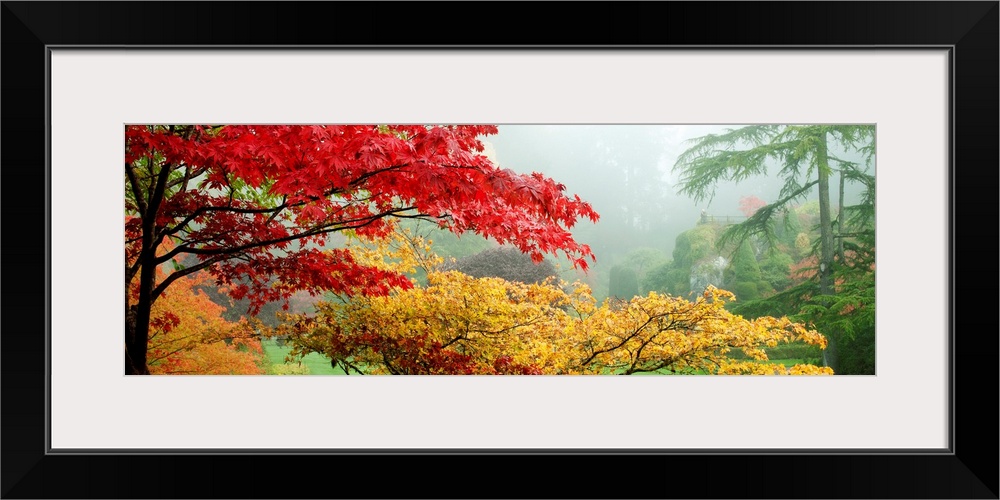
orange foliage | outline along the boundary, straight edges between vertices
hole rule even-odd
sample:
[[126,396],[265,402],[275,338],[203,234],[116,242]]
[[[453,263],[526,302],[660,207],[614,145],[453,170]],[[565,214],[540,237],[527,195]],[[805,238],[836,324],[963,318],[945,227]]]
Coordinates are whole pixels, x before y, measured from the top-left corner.
[[263,353],[259,339],[253,335],[252,328],[244,321],[236,323],[226,321],[222,316],[225,308],[212,302],[206,295],[195,288],[208,278],[204,273],[195,273],[176,280],[169,289],[155,303],[151,312],[148,358],[150,374],[263,374],[261,364]]
[[[789,269],[789,276],[795,284],[801,283],[815,277],[819,268],[819,261],[817,256],[811,255],[791,265]],[[859,258],[858,254],[851,250],[844,252],[845,261],[842,263],[850,266],[855,266]],[[844,284],[844,279],[839,277],[835,279],[835,286],[838,287]],[[875,263],[868,264],[868,270],[873,272],[875,269]]]
[[801,283],[810,279],[816,275],[818,268],[818,258],[814,255],[805,258],[791,265],[789,269],[789,275],[795,284]]

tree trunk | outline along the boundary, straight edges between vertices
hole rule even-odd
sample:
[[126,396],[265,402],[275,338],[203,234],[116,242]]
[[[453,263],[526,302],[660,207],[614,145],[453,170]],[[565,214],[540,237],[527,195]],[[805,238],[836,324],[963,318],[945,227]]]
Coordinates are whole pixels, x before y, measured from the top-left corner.
[[130,307],[126,314],[126,340],[125,351],[126,375],[148,375],[147,356],[147,350],[150,316],[151,316],[152,296],[155,269],[153,265],[144,265],[140,270],[139,300],[137,304]]
[[140,359],[145,360],[145,345],[141,346],[141,354],[137,351],[139,344],[136,340],[137,306],[132,306],[127,308],[125,319],[125,375],[139,375],[150,374],[144,360],[142,364],[135,360]]
[[[156,250],[163,238],[156,226],[156,217],[163,199],[170,173],[174,167],[170,164],[165,162],[156,174],[156,183],[144,204],[140,205],[141,209],[142,233],[141,238],[142,248],[137,258],[139,263],[139,284],[137,304],[126,309],[126,326],[125,364],[126,374],[148,375],[147,356],[148,336],[156,274]],[[151,156],[148,161],[150,173],[154,172],[155,159]],[[129,292],[129,283],[125,283],[127,295]],[[137,193],[137,203],[142,201]]]
[[140,256],[138,299],[136,304],[128,308],[126,315],[126,374],[148,375],[147,356],[148,337],[156,269],[155,256],[155,248],[152,224],[147,228],[144,220],[143,249]]
[[843,235],[846,231],[845,225],[844,212],[845,182],[845,178],[842,170],[839,176],[839,200],[837,222],[838,220],[837,250],[839,261],[842,266],[845,261],[844,248],[844,239]]
[[[833,282],[833,261],[834,249],[829,186],[829,168],[826,132],[823,131],[816,151],[817,159],[821,241],[820,270],[820,294],[825,295],[832,295],[834,291]],[[831,333],[827,334],[828,340],[828,346],[824,353],[824,364],[832,368],[836,373],[838,362],[837,355],[836,336]]]

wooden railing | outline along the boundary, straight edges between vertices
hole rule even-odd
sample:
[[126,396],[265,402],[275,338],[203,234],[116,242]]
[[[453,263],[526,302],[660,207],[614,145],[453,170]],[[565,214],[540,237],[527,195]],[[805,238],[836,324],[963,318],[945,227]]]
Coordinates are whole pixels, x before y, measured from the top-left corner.
[[744,216],[716,215],[702,214],[698,224],[708,224],[731,225],[737,224],[746,221],[748,217]]

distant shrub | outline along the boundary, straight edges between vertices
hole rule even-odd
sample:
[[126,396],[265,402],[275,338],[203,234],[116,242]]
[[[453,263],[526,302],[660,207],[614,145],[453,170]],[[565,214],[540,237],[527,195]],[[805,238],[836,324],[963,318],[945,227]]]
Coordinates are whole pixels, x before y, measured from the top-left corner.
[[793,247],[797,236],[802,230],[798,215],[791,211],[786,210],[781,216],[781,221],[774,227],[776,235],[782,244],[788,247]]
[[790,268],[793,263],[791,257],[784,253],[776,252],[759,263],[759,267],[762,279],[769,284],[772,289],[779,291],[786,289],[791,285],[792,281],[790,277]]
[[[801,359],[808,363],[818,364],[822,362],[823,351],[817,346],[807,344],[799,342],[793,343],[779,343],[775,348],[768,347],[764,349],[768,356],[769,360]],[[739,349],[735,349],[728,354],[732,359],[745,359],[746,355]]]
[[760,292],[758,288],[758,284],[755,282],[737,282],[732,287],[732,291],[736,296],[736,300],[752,300],[757,298],[760,296]]
[[790,343],[786,344],[779,344],[775,347],[765,349],[770,359],[809,359],[822,358],[822,349],[816,346],[802,343]]
[[737,250],[733,257],[730,268],[727,273],[726,280],[729,283],[751,282],[755,283],[761,280],[761,271],[756,259],[756,257],[749,241],[744,241]]
[[669,292],[673,281],[671,277],[671,272],[675,270],[672,262],[666,262],[652,268],[647,272],[642,280],[642,285],[644,289],[660,292]]
[[557,275],[556,269],[551,262],[544,260],[536,265],[528,255],[513,247],[498,247],[485,250],[476,254],[458,259],[454,262],[443,264],[443,270],[456,270],[476,278],[491,277],[497,277],[510,281],[528,284],[539,283],[549,278]]
[[808,236],[805,232],[799,232],[794,241],[794,247],[801,257],[802,256],[807,255],[811,247],[811,243]]
[[719,254],[715,248],[716,234],[713,225],[700,225],[693,229],[683,232],[676,238],[673,254],[673,260],[675,267],[679,268],[688,269],[696,262]]
[[623,266],[613,266],[610,272],[609,291],[609,296],[627,300],[631,299],[638,294],[638,280],[636,272],[631,268]]

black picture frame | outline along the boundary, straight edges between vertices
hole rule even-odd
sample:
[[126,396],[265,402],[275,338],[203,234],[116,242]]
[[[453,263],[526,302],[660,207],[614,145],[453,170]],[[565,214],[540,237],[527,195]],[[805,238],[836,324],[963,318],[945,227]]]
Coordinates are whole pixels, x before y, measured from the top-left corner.
[[[998,498],[996,369],[997,351],[996,290],[976,281],[983,276],[996,276],[989,242],[998,241],[992,221],[998,194],[998,28],[999,2],[556,2],[548,9],[537,3],[114,2],[2,2],[2,7],[2,164],[5,171],[1,213],[9,235],[1,253],[8,266],[8,285],[3,293],[2,378],[2,497],[7,498],[215,498],[414,497],[745,498]],[[46,167],[47,135],[47,46],[209,46],[235,48],[253,46],[413,46],[599,47],[795,47],[949,47],[952,78],[952,151],[950,220],[952,389],[951,445],[948,453],[914,454],[783,454],[697,453],[684,455],[615,453],[371,453],[348,456],[291,453],[262,459],[256,454],[48,454],[46,448],[47,233]],[[959,248],[958,228],[976,240]]]

